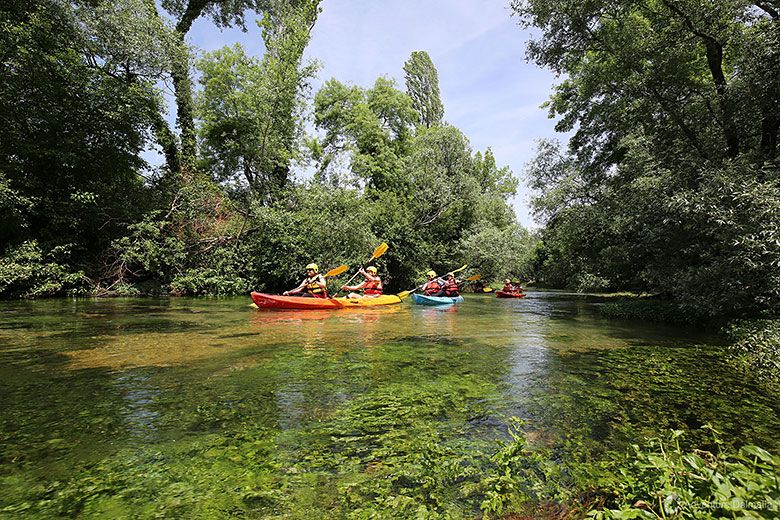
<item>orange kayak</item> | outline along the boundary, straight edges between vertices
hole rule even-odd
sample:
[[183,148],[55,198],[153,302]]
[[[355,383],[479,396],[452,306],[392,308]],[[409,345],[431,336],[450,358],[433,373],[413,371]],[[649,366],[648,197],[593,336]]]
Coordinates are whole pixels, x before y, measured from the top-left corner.
[[499,298],[522,298],[526,296],[526,293],[522,293],[506,292],[502,291],[498,290],[500,291],[496,291],[496,297]]
[[367,298],[363,297],[357,298],[318,298],[294,296],[288,296],[272,295],[263,293],[251,292],[252,301],[260,308],[267,309],[335,309],[377,306],[396,304],[403,302],[397,295],[385,295]]

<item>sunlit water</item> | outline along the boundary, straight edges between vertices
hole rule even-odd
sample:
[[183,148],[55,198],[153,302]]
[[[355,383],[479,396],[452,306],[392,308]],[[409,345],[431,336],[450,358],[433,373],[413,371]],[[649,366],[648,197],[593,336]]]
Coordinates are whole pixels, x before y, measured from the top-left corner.
[[468,295],[458,306],[424,307],[406,303],[380,308],[328,311],[276,311],[251,309],[249,298],[64,300],[0,303],[0,518],[319,518],[326,509],[337,519],[361,500],[379,500],[379,491],[359,491],[374,476],[396,479],[394,485],[412,489],[396,476],[408,465],[419,467],[418,454],[435,453],[464,467],[495,439],[505,439],[509,417],[521,417],[530,447],[564,446],[570,439],[595,456],[673,429],[690,430],[691,439],[706,442],[701,427],[711,423],[728,445],[754,443],[776,451],[780,434],[780,404],[723,361],[722,340],[707,331],[607,319],[598,314],[598,300],[578,295],[538,291],[521,300],[501,300],[489,295]]

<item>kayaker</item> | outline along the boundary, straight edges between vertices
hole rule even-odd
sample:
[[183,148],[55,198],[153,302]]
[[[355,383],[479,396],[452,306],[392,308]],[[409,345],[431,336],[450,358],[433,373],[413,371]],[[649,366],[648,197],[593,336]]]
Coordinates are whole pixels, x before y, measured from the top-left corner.
[[435,271],[431,270],[426,273],[428,280],[421,288],[422,294],[429,296],[443,296],[445,292],[444,287],[444,283],[439,277],[438,279]]
[[459,281],[455,278],[453,274],[449,273],[445,276],[444,289],[444,295],[448,297],[455,297],[459,296]]
[[502,292],[513,292],[513,286],[510,279],[505,279],[505,284],[502,289]]
[[327,298],[326,283],[325,277],[319,273],[318,264],[311,263],[306,266],[306,277],[300,285],[294,289],[283,293],[284,296],[293,295],[297,295],[305,297]]
[[354,286],[344,286],[341,288],[351,291],[356,291],[363,290],[363,295],[353,292],[349,294],[350,299],[363,296],[366,297],[377,297],[383,295],[383,285],[381,279],[378,275],[378,269],[374,266],[368,266],[365,271],[361,268],[358,272],[367,278],[361,284]]
[[516,293],[521,295],[524,291],[523,287],[521,286],[521,282],[517,279],[514,283],[512,290]]

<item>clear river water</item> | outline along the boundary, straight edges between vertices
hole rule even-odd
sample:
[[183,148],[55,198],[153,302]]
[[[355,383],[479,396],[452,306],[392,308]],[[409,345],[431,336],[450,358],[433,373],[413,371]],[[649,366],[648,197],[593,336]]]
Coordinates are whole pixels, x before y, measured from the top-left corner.
[[388,307],[326,311],[254,310],[250,298],[65,299],[0,303],[0,519],[51,518],[390,518],[382,511],[407,511],[398,518],[477,518],[484,495],[480,480],[491,471],[491,455],[510,438],[509,425],[514,422],[528,449],[546,452],[551,466],[602,460],[648,438],[683,429],[692,445],[713,442],[704,425],[713,425],[725,445],[755,444],[777,452],[780,444],[780,401],[751,383],[750,376],[726,363],[724,339],[707,330],[609,319],[598,313],[599,298],[558,292],[531,291],[524,300],[502,300],[488,294],[466,294],[463,304],[443,307],[414,306],[410,300]]

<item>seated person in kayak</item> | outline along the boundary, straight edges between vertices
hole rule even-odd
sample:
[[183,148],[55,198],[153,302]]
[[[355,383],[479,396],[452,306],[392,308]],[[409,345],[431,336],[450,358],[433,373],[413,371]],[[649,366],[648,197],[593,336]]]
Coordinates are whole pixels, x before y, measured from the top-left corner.
[[366,279],[361,284],[354,286],[344,286],[341,288],[351,291],[356,291],[363,290],[363,295],[353,292],[348,295],[349,298],[363,297],[377,297],[383,295],[383,287],[381,279],[377,274],[377,268],[374,266],[370,266],[365,269],[367,270],[360,269],[359,273],[364,275]]
[[317,264],[311,263],[306,266],[306,277],[300,285],[294,289],[284,292],[282,296],[295,295],[304,297],[327,298],[326,285],[325,277],[319,273]]
[[502,289],[502,292],[510,293],[513,292],[514,288],[512,284],[510,279],[505,279],[504,285]]
[[444,296],[451,297],[455,297],[459,296],[459,283],[462,283],[456,279],[453,274],[449,273],[445,276],[444,289]]
[[513,288],[513,292],[520,294],[524,293],[524,290],[519,280],[515,280]]
[[443,296],[445,293],[445,285],[443,281],[439,277],[438,279],[435,271],[431,270],[426,273],[428,280],[420,289],[423,295],[432,296]]
[[471,287],[473,292],[478,293],[487,292],[485,283],[483,280],[479,280],[471,283]]

